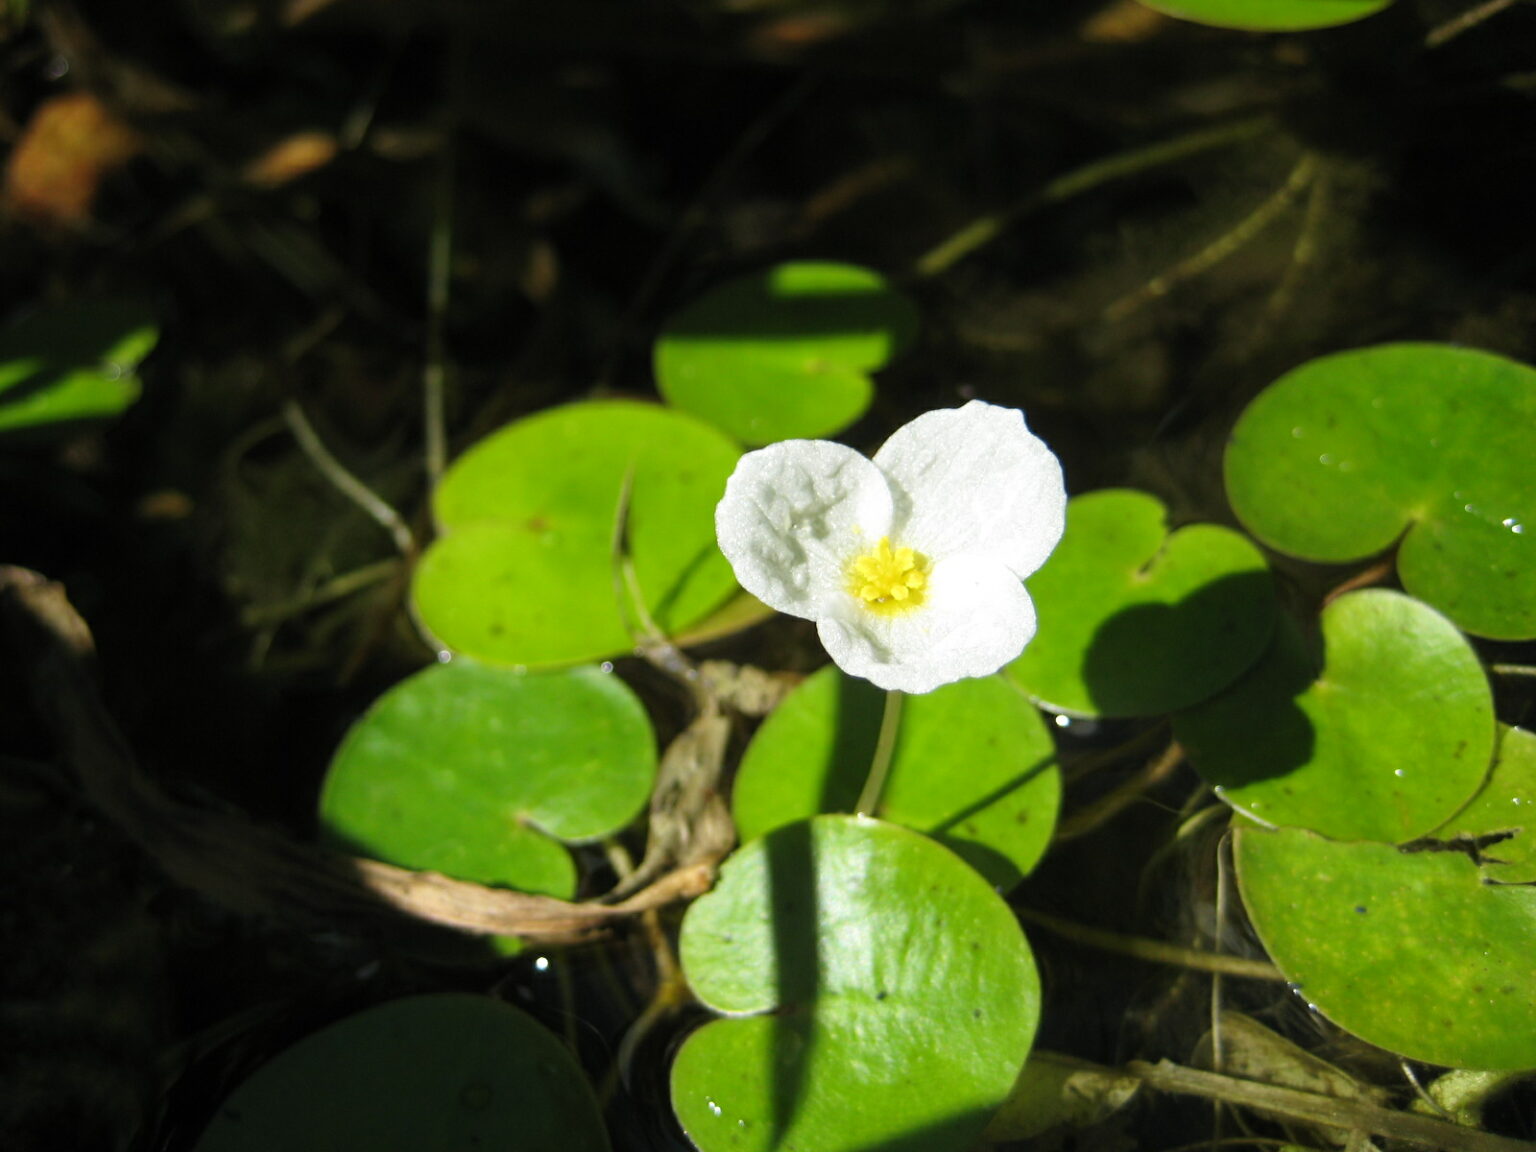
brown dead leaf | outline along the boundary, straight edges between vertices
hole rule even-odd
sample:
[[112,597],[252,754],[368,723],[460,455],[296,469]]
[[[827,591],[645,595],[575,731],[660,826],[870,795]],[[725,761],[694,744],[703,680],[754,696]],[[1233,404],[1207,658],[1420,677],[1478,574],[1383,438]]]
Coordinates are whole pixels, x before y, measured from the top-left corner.
[[36,110],[6,164],[4,201],[7,212],[38,225],[75,228],[88,222],[99,184],[107,173],[123,165],[142,150],[142,138],[124,121],[88,91],[66,93],[46,101]]
[[1148,39],[1163,29],[1169,22],[1168,17],[1134,0],[1113,0],[1085,21],[1080,28],[1081,39],[1091,43],[1133,43]]
[[294,133],[275,144],[246,165],[242,173],[245,182],[263,188],[277,188],[327,165],[334,159],[338,151],[338,144],[334,136],[327,132],[313,130]]

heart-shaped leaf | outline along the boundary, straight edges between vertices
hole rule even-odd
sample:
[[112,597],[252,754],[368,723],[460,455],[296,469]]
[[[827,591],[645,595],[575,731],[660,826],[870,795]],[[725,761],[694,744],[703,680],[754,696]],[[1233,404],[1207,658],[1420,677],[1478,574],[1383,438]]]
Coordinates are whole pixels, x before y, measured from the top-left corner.
[[328,834],[358,852],[405,867],[569,898],[575,891],[574,866],[561,841],[589,841],[614,833],[635,817],[646,802],[657,769],[654,737],[643,706],[621,680],[591,667],[530,675],[458,660],[421,671],[385,693],[349,732],[329,767],[319,807]]
[[1469,804],[1432,834],[1435,839],[1478,842],[1494,836],[1513,834],[1479,848],[1486,876],[1500,883],[1536,883],[1536,734],[1517,728],[1501,728],[1496,760],[1486,783]]
[[758,445],[791,438],[823,438],[853,423],[868,408],[874,391],[868,374],[884,365],[915,333],[918,321],[912,304],[871,270],[835,263],[788,263],[721,284],[673,316],[656,345],[654,369],[659,390],[669,402],[720,427],[744,443]]
[[522,1152],[606,1152],[609,1144],[596,1101],[578,1066],[559,1040],[525,1013],[491,998],[460,994],[413,996],[371,1008],[314,1033],[258,1069],[225,1101],[193,1152],[327,1152],[356,1149],[372,1152],[483,1152],[488,1149],[515,1148]]
[[669,635],[708,616],[736,588],[731,570],[715,543],[714,510],[740,451],[720,433],[681,413],[635,402],[605,401],[569,405],[513,423],[477,444],[455,462],[437,489],[434,506],[444,535],[430,547],[414,575],[413,598],[420,617],[438,638],[455,650],[488,662],[533,667],[583,662],[630,651],[634,639],[621,605],[614,540],[621,496],[628,485],[627,535],[637,582],[651,616]]
[[1142,716],[1163,713],[1202,701],[1230,683],[1261,655],[1271,634],[1275,612],[1272,582],[1262,553],[1242,535],[1217,525],[1195,524],[1168,533],[1165,508],[1155,497],[1133,490],[1107,490],[1076,497],[1068,503],[1065,534],[1057,549],[1028,583],[1039,617],[1039,632],[1020,657],[1007,667],[1007,675],[1043,706],[1057,712],[1083,716]]
[[1261,31],[1296,31],[1323,28],[1352,22],[1374,14],[1388,6],[1391,0],[1141,0],[1146,6],[1179,18],[1224,28]]
[[1240,889],[1257,932],[1274,961],[1305,999],[1342,1027],[1372,1043],[1415,1060],[1478,1069],[1536,1068],[1536,1000],[1532,996],[1532,958],[1536,953],[1536,890],[1522,885],[1487,885],[1467,855],[1453,851],[1405,852],[1387,844],[1334,842],[1300,829],[1268,830],[1245,826],[1236,832],[1235,856]]
[[753,1152],[792,1148],[805,1152],[867,1152],[875,1148],[965,1152],[1008,1094],[1028,1053],[1038,1015],[1038,979],[1028,947],[1009,908],[971,868],[939,844],[903,828],[857,817],[826,816],[780,828],[746,845],[724,864],[718,886],[688,909],[680,937],[681,958],[689,983],[708,1007],[741,1019],[714,1020],[687,1038],[671,1071],[673,1105],[688,1135],[703,1152]]
[[1474,794],[1489,768],[1495,736],[1491,691],[1474,651],[1452,624],[1435,611],[1400,593],[1373,589],[1342,595],[1322,611],[1320,639],[1305,638],[1296,624],[1283,623],[1262,661],[1222,695],[1174,716],[1174,731],[1195,766],[1230,805],[1264,823],[1307,827],[1338,838],[1403,842],[1436,828]]
[[1536,455],[1531,452],[1530,431],[1536,424],[1536,369],[1485,352],[1432,344],[1394,344],[1321,357],[1283,376],[1248,407],[1233,431],[1225,463],[1227,488],[1234,511],[1253,535],[1278,550],[1310,561],[1343,562],[1371,556],[1400,539],[1397,572],[1405,590],[1438,608],[1467,632],[1498,639],[1536,638]]
[[0,329],[0,431],[116,416],[134,402],[141,392],[135,368],[159,340],[155,318],[141,302],[127,299],[101,299],[77,302],[35,313]]
[[[960,681],[903,701],[897,741],[877,817],[930,835],[973,864],[992,884],[1009,889],[1034,867],[1049,844],[1060,800],[1060,780],[1052,740],[1037,711],[1018,691],[997,677]],[[830,665],[805,680],[764,722],[746,751],[732,793],[733,812],[742,838],[747,841],[778,827],[815,814],[852,811],[869,772],[887,693]]]

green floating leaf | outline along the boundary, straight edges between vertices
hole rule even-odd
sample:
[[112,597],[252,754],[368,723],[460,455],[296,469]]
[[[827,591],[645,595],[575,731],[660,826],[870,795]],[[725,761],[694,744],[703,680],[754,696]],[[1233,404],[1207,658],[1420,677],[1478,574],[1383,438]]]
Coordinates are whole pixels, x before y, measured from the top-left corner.
[[1364,590],[1339,597],[1322,611],[1320,642],[1304,638],[1295,624],[1283,624],[1262,661],[1226,692],[1174,717],[1174,732],[1198,770],[1234,808],[1264,823],[1306,827],[1337,838],[1401,842],[1426,834],[1466,802],[1482,782],[1492,756],[1495,734],[1491,691],[1474,651],[1448,620],[1413,599],[1389,590]]
[[672,1069],[673,1105],[688,1135],[702,1152],[754,1152],[793,1148],[803,1152],[866,1152],[875,1149],[965,1152],[1007,1097],[1030,1047],[1038,1016],[1039,982],[1027,944],[1010,909],[970,867],[932,840],[890,824],[856,817],[826,816],[780,828],[742,848],[723,866],[718,886],[689,908],[680,934],[681,960],[698,998],[716,1011],[749,1018],[713,1020],[687,1038]]
[[844,429],[867,410],[874,392],[869,373],[881,367],[916,334],[917,316],[910,302],[872,270],[835,263],[787,263],[720,285],[672,317],[656,346],[654,369],[659,391],[671,403],[718,426],[745,443],[758,445],[791,438],[823,438]]
[[[1061,784],[1052,740],[1038,713],[1019,692],[997,677],[961,681],[903,700],[899,734],[881,804],[874,815],[933,837],[967,860],[998,888],[1009,889],[1034,867],[1049,844],[1060,801]],[[744,841],[816,813],[852,812],[869,771],[887,694],[865,681],[845,676],[830,664],[803,682],[765,721],[746,751],[732,792],[733,814]]]
[[1266,830],[1248,827],[1237,830],[1235,850],[1239,885],[1256,930],[1272,958],[1304,998],[1340,1026],[1379,1047],[1430,1063],[1489,1070],[1536,1068],[1536,1000],[1532,996],[1532,958],[1536,953],[1536,890],[1526,886],[1485,884],[1474,862],[1460,852],[1404,852],[1387,844],[1333,842],[1301,829]]
[[139,362],[153,349],[160,335],[153,315],[141,302],[123,299],[104,299],[71,303],[27,316],[0,330],[0,431],[116,416],[132,404],[140,395],[140,384],[134,373]]
[[632,650],[634,640],[621,612],[615,574],[614,529],[622,491],[629,480],[628,538],[638,585],[657,624],[671,635],[706,617],[736,589],[730,567],[715,544],[714,510],[740,451],[718,431],[682,414],[640,402],[606,401],[568,405],[515,422],[477,444],[452,465],[436,492],[435,509],[443,536],[430,547],[414,575],[413,598],[421,619],[445,645],[486,662],[534,667],[586,662]]
[[472,1152],[514,1148],[521,1152],[606,1152],[609,1144],[596,1101],[578,1066],[559,1040],[523,1012],[490,998],[460,994],[433,994],[392,1001],[347,1018],[304,1039],[259,1069],[225,1101],[193,1152],[337,1152],[356,1149],[371,1152]]
[[1375,14],[1388,6],[1392,0],[1141,0],[1146,6],[1173,16],[1199,23],[1225,28],[1259,31],[1297,31],[1323,28],[1353,22]]
[[1500,640],[1536,638],[1536,477],[1529,431],[1536,426],[1536,369],[1484,352],[1432,344],[1394,344],[1337,354],[1311,361],[1278,380],[1249,406],[1234,428],[1225,463],[1228,494],[1236,514],[1255,536],[1278,550],[1314,562],[1346,562],[1376,554],[1401,538],[1396,564],[1404,589],[1444,612],[1463,630]]
[[1484,870],[1488,878],[1503,883],[1536,883],[1536,734],[1517,728],[1501,728],[1496,760],[1486,783],[1469,804],[1432,834],[1437,839],[1447,840],[1459,838],[1474,840],[1496,834],[1514,833],[1514,837],[1491,844],[1481,850]]
[[614,833],[632,820],[646,803],[656,772],[655,740],[643,706],[622,681],[593,667],[530,675],[459,660],[425,669],[385,693],[349,732],[330,765],[319,804],[327,833],[357,851],[406,868],[437,871],[458,878],[570,898],[575,890],[575,868],[561,841],[590,841]]
[[1068,503],[1065,537],[1047,562],[1028,582],[1040,623],[1036,637],[1005,674],[1048,710],[1082,716],[1152,716],[1200,702],[1229,684],[1261,655],[1274,627],[1275,601],[1271,577],[1261,552],[1242,535],[1216,525],[1196,524],[1168,533],[1165,507],[1151,495],[1131,490],[1107,490],[1076,497]]

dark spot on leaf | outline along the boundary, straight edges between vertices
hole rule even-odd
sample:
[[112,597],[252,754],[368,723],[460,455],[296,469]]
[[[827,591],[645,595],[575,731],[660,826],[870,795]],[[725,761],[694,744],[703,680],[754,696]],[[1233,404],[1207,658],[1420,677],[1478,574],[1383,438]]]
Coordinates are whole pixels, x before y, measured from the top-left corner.
[[876,993],[876,1001],[884,1001],[889,995],[886,990],[881,990]]
[[1366,905],[1356,905],[1354,911],[1359,914],[1366,914],[1368,910]]

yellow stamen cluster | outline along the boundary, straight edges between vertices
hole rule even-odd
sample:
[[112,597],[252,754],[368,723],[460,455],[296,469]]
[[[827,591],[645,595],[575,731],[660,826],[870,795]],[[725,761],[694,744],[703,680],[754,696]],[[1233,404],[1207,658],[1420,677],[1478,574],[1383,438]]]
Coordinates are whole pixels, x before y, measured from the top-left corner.
[[850,590],[871,611],[898,612],[921,606],[927,582],[929,565],[927,559],[909,547],[892,548],[888,538],[882,538],[874,549],[856,558],[850,566]]

